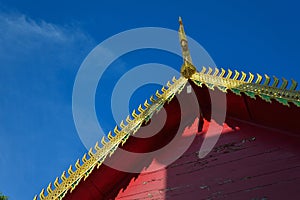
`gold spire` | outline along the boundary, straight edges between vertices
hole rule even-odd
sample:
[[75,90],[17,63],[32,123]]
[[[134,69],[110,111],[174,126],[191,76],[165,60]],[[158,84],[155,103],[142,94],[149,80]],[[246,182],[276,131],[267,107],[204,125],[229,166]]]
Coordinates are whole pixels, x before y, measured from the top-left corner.
[[189,78],[196,72],[196,68],[195,67],[192,63],[192,61],[188,47],[188,42],[185,33],[184,28],[181,17],[179,17],[179,25],[180,23],[179,30],[179,38],[182,51],[183,63],[183,64],[181,68],[181,75],[185,77],[185,78]]

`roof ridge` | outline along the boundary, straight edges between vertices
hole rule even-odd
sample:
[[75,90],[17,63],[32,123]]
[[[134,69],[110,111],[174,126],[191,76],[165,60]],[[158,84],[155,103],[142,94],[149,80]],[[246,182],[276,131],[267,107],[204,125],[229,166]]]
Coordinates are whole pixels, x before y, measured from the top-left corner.
[[221,71],[217,68],[212,69],[211,67],[207,68],[203,66],[201,71],[197,72],[192,75],[191,80],[200,87],[204,84],[209,88],[213,90],[216,87],[223,92],[227,92],[227,90],[230,90],[237,95],[241,95],[241,91],[242,92],[251,98],[256,99],[256,95],[268,102],[271,102],[271,99],[274,99],[286,106],[290,106],[290,103],[292,103],[298,107],[300,107],[300,91],[296,90],[297,86],[297,82],[293,78],[290,82],[291,83],[290,88],[286,89],[289,83],[288,79],[283,78],[280,80],[275,76],[271,77],[265,74],[264,77],[264,81],[262,84],[263,76],[259,74],[254,75],[250,72],[247,74],[242,71],[240,72],[234,69],[234,76],[232,71],[229,68],[227,71],[222,68],[221,67]]
[[[95,167],[99,168],[109,154],[110,157],[115,151],[120,144],[124,144],[130,135],[134,135],[141,126],[144,121],[148,121],[154,113],[159,111],[163,106],[166,102],[170,102],[176,94],[181,92],[187,82],[188,79],[181,77],[177,79],[173,76],[172,83],[169,80],[166,85],[162,87],[161,92],[157,90],[155,94],[156,98],[153,97],[153,94],[150,98],[150,104],[147,99],[144,103],[144,107],[140,104],[138,108],[139,113],[138,115],[134,109],[131,115],[132,115],[133,119],[132,120],[129,114],[126,119],[127,124],[125,125],[123,119],[120,124],[121,125],[116,125],[114,129],[114,135],[113,137],[111,130],[106,137],[102,137],[101,142],[102,146],[100,148],[97,140],[95,146],[90,148],[88,152],[88,158],[86,153],[83,155],[82,160],[78,159],[75,164],[76,169],[74,172],[71,164],[67,171],[68,173],[68,177],[66,177],[66,171],[63,172],[60,178],[60,182],[58,176],[53,183],[50,182],[46,190],[48,194],[45,194],[45,189],[42,189],[39,195],[35,195],[34,200],[41,199],[41,200],[56,199],[62,199],[66,195],[68,191],[72,192],[82,179],[83,178],[84,180],[88,177]],[[119,127],[121,128],[119,131]]]

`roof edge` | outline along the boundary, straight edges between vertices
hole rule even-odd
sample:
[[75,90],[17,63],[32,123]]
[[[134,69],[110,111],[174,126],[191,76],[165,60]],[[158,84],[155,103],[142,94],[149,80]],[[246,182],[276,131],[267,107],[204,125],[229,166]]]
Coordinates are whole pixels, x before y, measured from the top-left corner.
[[234,74],[229,68],[226,72],[222,67],[220,71],[217,67],[213,69],[211,67],[207,68],[202,66],[202,70],[192,75],[191,80],[197,85],[201,87],[204,83],[209,89],[214,90],[215,87],[226,93],[228,89],[237,95],[241,95],[241,91],[242,92],[251,98],[256,99],[256,95],[257,96],[266,101],[271,103],[271,100],[274,99],[284,105],[289,107],[291,103],[300,108],[300,91],[296,90],[297,86],[297,82],[292,79],[290,82],[290,86],[288,89],[287,86],[289,85],[289,81],[284,78],[280,80],[275,76],[271,77],[265,74],[263,79],[263,76],[259,74],[254,75],[251,73],[246,74],[245,72],[241,71],[234,70]]
[[181,92],[188,80],[188,79],[181,77],[177,79],[173,76],[172,83],[169,80],[166,85],[162,87],[161,92],[157,90],[154,98],[153,94],[150,98],[150,103],[147,99],[144,103],[144,107],[140,104],[137,110],[140,113],[136,113],[136,109],[132,111],[132,117],[128,115],[126,119],[126,125],[122,119],[120,126],[116,125],[114,129],[114,136],[110,130],[107,136],[102,138],[101,141],[102,146],[100,148],[98,142],[96,142],[95,146],[90,148],[87,154],[83,155],[82,159],[78,159],[75,164],[76,169],[74,172],[71,164],[68,170],[63,172],[60,178],[57,177],[53,183],[50,182],[47,188],[42,190],[39,195],[35,195],[34,200],[41,199],[41,200],[58,199],[63,199],[68,191],[72,192],[82,179],[85,180],[97,166],[98,169],[105,160],[107,156],[111,156],[116,150],[120,144],[122,145],[126,142],[130,135],[134,135],[140,128],[143,122],[147,122],[151,118],[153,114],[161,109],[166,102],[170,102],[176,94]]

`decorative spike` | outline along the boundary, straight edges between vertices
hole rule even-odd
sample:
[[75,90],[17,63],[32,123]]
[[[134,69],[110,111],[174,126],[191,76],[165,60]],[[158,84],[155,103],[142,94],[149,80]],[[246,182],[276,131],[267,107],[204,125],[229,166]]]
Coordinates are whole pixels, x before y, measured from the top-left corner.
[[[85,153],[82,158],[83,163],[87,162],[86,153]],[[96,142],[95,148],[97,144],[98,146],[98,142]]]
[[150,100],[152,103],[156,101],[155,100],[153,96],[153,94],[150,98]]
[[177,80],[175,76],[172,78],[173,83],[174,81],[174,84]]
[[286,89],[287,85],[288,85],[288,81],[284,78],[282,78],[282,83],[280,89]]
[[80,163],[80,159],[78,159],[75,164],[76,169],[79,169],[81,167]]
[[226,78],[226,79],[230,79],[232,75],[232,71],[229,69],[228,68],[228,72]]
[[138,110],[140,113],[144,112],[144,111],[141,104],[140,104],[138,108]]
[[246,73],[242,71],[242,73],[241,71],[242,75],[240,79],[240,81],[244,82],[246,78],[247,74]]
[[[99,168],[102,164],[104,162],[98,162],[97,167],[98,170]],[[87,178],[86,176],[85,180]]]
[[289,90],[293,90],[291,91],[295,90],[298,84],[295,80],[292,79],[291,82],[292,80],[292,84]]
[[169,80],[167,83],[167,87],[170,88],[172,85]]
[[[114,129],[114,133],[117,134],[121,133],[120,132],[118,129],[118,126],[116,125]],[[135,111],[135,110],[134,109],[134,111]]]
[[120,124],[120,128],[121,126],[122,130],[125,126],[123,119]]
[[164,85],[161,90],[164,94],[167,90],[168,89],[165,89]]
[[57,187],[59,186],[59,178],[57,177],[54,182],[54,186]]
[[279,82],[279,79],[275,76],[273,76],[274,81],[272,85],[272,87],[277,87]]
[[92,147],[91,147],[88,152],[88,154],[91,158],[92,157],[94,156],[93,152]]
[[36,195],[35,195],[33,200],[37,200],[38,196]]
[[203,66],[201,72],[199,73],[205,73],[206,71],[206,67]]
[[97,141],[94,147],[95,150],[98,151],[102,149],[100,148],[99,145],[98,141]]
[[[102,158],[98,161],[97,168],[98,169],[104,161],[107,156],[106,154],[104,157],[100,157]],[[88,173],[91,173],[92,169],[91,171]]]
[[236,70],[234,70],[235,74],[233,78],[233,80],[237,80],[239,76],[240,73]]
[[52,183],[50,182],[47,188],[48,196],[51,192],[52,194],[52,187],[51,189]]
[[72,185],[71,190],[70,188],[70,193],[72,193],[75,188],[77,185],[78,184],[74,185],[76,184]]
[[139,117],[138,116],[136,113],[135,108],[132,113],[132,116],[135,118]]
[[160,94],[158,90],[157,90],[155,94],[158,98],[161,98],[162,95]]
[[225,74],[226,71],[222,68],[221,67],[221,72],[219,76],[220,77],[222,77],[223,78]]
[[70,165],[70,167],[68,169],[68,174],[71,175],[75,172],[72,171],[72,165]]
[[145,102],[144,101],[144,106],[147,108],[151,105],[149,104],[147,98]]
[[257,73],[256,76],[257,74],[257,78],[255,82],[256,84],[260,84],[262,80],[262,76],[261,75]]
[[213,76],[217,76],[219,72],[219,69],[217,68],[215,68],[215,70],[213,74]]
[[250,71],[249,75],[249,79],[248,77],[247,83],[252,83],[252,82],[254,78],[254,76]]
[[101,140],[102,145],[104,146],[108,143],[105,141],[105,139],[104,135]]
[[67,179],[66,176],[66,172],[64,170],[61,176],[61,180],[64,181]]
[[117,145],[113,147],[110,151],[109,156],[111,157],[114,152],[115,152],[118,147]]
[[130,118],[129,114],[126,118],[126,122],[129,123],[132,121]]
[[41,200],[45,199],[44,190],[43,188],[41,192],[39,195],[39,196]]
[[109,140],[111,140],[115,137],[112,136],[112,132],[111,131],[109,132],[107,138],[108,136]]
[[269,85],[270,81],[270,77],[269,76],[265,74],[265,81],[263,85],[267,85],[265,86]]
[[209,67],[208,70],[207,74],[210,75],[211,75],[212,71],[213,71],[211,67]]

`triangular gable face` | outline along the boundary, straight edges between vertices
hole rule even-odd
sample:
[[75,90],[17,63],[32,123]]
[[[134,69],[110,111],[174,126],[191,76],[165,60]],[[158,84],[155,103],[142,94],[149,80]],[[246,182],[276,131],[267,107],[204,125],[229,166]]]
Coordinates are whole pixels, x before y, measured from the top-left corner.
[[[188,45],[181,19],[180,20],[179,36],[182,49],[183,59],[183,64],[181,70],[181,76],[177,80],[175,77],[163,87],[141,105],[135,110],[111,132],[85,154],[82,158],[75,163],[75,170],[71,165],[68,170],[63,172],[60,178],[56,178],[53,184],[49,184],[45,192],[44,188],[34,199],[59,199],[68,198],[68,196],[78,185],[84,189],[84,181],[87,185],[96,180],[88,181],[91,174],[102,174],[96,170],[109,170],[102,164],[111,157],[115,152],[117,148],[125,144],[129,138],[133,135],[164,107],[168,109],[169,115],[175,117],[171,119],[169,125],[175,122],[178,116],[187,118],[191,117],[190,125],[194,122],[196,115],[199,119],[198,127],[200,132],[203,124],[203,117],[207,121],[211,121],[211,105],[209,92],[224,93],[227,97],[227,117],[239,118],[246,121],[264,126],[272,126],[282,131],[299,132],[299,125],[291,120],[275,118],[273,113],[267,113],[262,109],[276,110],[273,112],[286,116],[300,116],[300,92],[296,90],[297,84],[293,79],[290,84],[290,88],[287,88],[288,82],[285,78],[281,81],[274,76],[272,80],[266,74],[264,78],[260,75],[247,74],[242,72],[228,70],[228,71],[203,67],[201,71],[197,72],[189,52]],[[178,94],[187,98],[191,91],[195,91],[198,106],[200,106],[200,110],[193,109],[193,104],[190,105],[189,113],[183,113],[176,110],[176,100],[175,96]],[[131,145],[138,144],[138,140],[131,139],[128,149]],[[165,134],[173,131],[171,125],[167,131],[163,133]],[[144,145],[151,145],[155,145],[150,142]],[[95,188],[95,195],[99,189]],[[117,183],[120,180],[112,180]],[[216,122],[222,125],[223,122]],[[113,174],[118,174],[115,170]],[[188,114],[193,113],[192,117]]]

